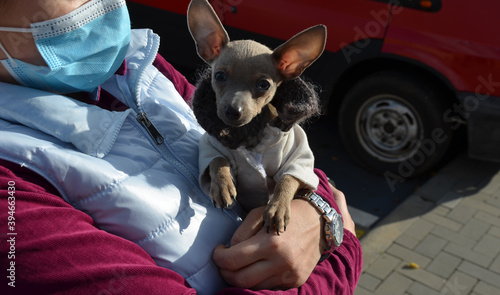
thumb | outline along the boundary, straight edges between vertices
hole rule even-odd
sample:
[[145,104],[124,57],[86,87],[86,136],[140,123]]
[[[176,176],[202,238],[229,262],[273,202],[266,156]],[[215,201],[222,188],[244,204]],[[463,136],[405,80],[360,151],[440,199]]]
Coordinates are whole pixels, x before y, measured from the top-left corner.
[[233,246],[239,243],[249,239],[254,236],[262,229],[263,217],[263,213],[264,207],[261,207],[251,210],[241,225],[237,229],[233,235],[230,246]]
[[227,257],[226,252],[228,249],[228,247],[224,245],[221,244],[217,246],[216,247],[213,252],[212,257],[216,264],[217,265],[220,267],[220,265],[224,260],[225,257]]

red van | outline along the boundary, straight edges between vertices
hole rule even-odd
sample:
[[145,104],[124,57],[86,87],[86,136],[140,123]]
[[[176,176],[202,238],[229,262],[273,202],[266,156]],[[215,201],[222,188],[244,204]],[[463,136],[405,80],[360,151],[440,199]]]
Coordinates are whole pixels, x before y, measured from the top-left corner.
[[[500,161],[500,32],[500,19],[496,16],[500,10],[500,0],[469,1],[463,0],[283,0],[210,0],[232,39],[251,38],[261,42],[272,48],[305,28],[320,23],[328,27],[327,51],[305,74],[321,85],[323,102],[330,112],[328,117],[337,119],[342,140],[347,149],[358,163],[368,169],[394,179],[412,177],[429,170],[442,160],[453,143],[465,145],[465,141],[452,141],[456,131],[464,126],[467,133],[468,152],[471,157],[491,161]],[[161,53],[178,68],[190,69],[201,66],[188,31],[185,17],[189,0],[164,1],[160,0],[133,0],[128,3],[134,27],[152,27],[162,38]]]

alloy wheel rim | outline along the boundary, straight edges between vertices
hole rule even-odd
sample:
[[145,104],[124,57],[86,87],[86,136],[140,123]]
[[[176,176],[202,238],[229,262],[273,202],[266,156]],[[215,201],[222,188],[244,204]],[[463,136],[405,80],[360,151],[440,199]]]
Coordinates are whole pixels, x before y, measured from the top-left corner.
[[357,113],[356,118],[356,128],[358,139],[366,152],[378,159],[385,162],[394,163],[403,161],[411,157],[418,151],[422,137],[422,124],[421,119],[413,107],[406,103],[398,96],[387,94],[381,94],[368,99],[362,106]]

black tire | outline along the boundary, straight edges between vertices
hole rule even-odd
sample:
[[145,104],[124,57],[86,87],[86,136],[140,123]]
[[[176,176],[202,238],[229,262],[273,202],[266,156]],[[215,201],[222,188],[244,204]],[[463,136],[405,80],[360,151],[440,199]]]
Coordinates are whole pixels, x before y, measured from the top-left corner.
[[386,71],[369,75],[353,85],[347,93],[341,105],[339,116],[339,125],[341,138],[345,146],[355,161],[366,169],[372,172],[386,175],[391,172],[393,177],[411,178],[428,171],[441,162],[449,147],[452,137],[452,129],[443,119],[444,112],[448,107],[446,97],[435,87],[416,76],[408,73],[392,71]]

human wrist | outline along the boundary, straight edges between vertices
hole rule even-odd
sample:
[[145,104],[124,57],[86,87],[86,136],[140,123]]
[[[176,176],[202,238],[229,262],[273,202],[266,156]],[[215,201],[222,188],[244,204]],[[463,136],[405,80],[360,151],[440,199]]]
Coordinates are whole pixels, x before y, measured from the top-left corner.
[[316,238],[318,242],[318,253],[321,254],[327,245],[324,228],[326,220],[323,217],[321,212],[312,204],[308,200],[301,198],[294,198],[292,202],[297,204],[302,208],[301,214],[307,214],[307,219],[302,222],[307,222],[311,229],[312,229],[317,233]]
[[323,249],[322,255],[326,256],[338,247],[339,247],[342,242],[343,234],[343,229],[342,216],[336,211],[334,207],[327,202],[319,195],[313,192],[309,191],[301,191],[296,194],[295,198],[298,198],[309,201],[312,206],[315,207],[317,212],[321,214],[323,220],[322,223],[323,233],[321,241],[325,243],[325,247],[321,248]]

